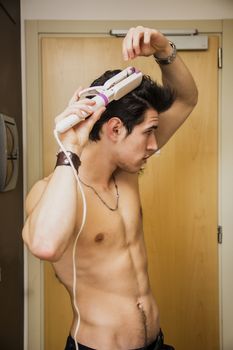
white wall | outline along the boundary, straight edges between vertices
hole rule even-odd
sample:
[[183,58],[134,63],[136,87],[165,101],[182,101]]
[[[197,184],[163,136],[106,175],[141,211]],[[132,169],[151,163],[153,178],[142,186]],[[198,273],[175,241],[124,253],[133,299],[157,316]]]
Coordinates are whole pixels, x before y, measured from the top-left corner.
[[133,20],[137,19],[146,20],[172,20],[181,19],[185,20],[192,19],[222,19],[233,18],[233,0],[172,0],[85,0],[21,0],[21,7],[22,19],[60,19],[101,20]]

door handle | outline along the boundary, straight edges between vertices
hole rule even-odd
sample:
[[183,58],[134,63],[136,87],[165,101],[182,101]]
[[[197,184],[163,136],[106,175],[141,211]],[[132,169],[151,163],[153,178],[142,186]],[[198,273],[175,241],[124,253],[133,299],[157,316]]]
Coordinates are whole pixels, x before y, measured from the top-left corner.
[[14,118],[5,115],[0,113],[0,191],[4,192],[12,190],[16,187],[18,175],[19,149],[18,142],[18,135],[17,126]]

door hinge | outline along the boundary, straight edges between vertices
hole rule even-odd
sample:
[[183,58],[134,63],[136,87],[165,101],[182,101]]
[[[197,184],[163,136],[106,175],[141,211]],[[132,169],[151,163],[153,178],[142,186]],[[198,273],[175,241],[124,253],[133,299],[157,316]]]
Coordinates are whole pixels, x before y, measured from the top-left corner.
[[222,244],[223,232],[222,226],[220,225],[219,224],[218,228],[217,232],[218,230],[217,234],[218,238],[218,243],[221,244]]
[[222,48],[218,48],[218,68],[221,69],[222,67],[222,54],[223,56]]

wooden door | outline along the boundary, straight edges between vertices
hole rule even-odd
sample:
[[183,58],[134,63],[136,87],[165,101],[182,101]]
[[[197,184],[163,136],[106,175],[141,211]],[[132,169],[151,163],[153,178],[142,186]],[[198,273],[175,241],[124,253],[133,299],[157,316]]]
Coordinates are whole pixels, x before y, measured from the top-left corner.
[[[145,237],[148,254],[149,272],[152,289],[160,308],[161,324],[166,336],[166,341],[172,343],[179,350],[219,350],[218,258],[217,235],[217,194],[218,150],[217,141],[218,82],[217,59],[218,37],[210,37],[208,51],[182,52],[180,53],[191,70],[197,83],[199,92],[199,102],[193,113],[181,128],[160,153],[152,157],[140,179],[140,187],[144,216]],[[44,151],[44,175],[48,175],[53,170],[57,146],[53,138],[54,117],[64,109],[71,95],[79,85],[86,87],[95,78],[108,69],[123,68],[128,65],[135,66],[156,79],[160,79],[159,69],[152,58],[139,58],[134,61],[126,63],[121,58],[121,39],[101,37],[52,37],[44,37],[41,42],[42,56],[43,145]],[[71,310],[66,292],[56,279],[50,265],[45,263],[45,350],[57,349],[62,350],[68,333],[71,320]]]

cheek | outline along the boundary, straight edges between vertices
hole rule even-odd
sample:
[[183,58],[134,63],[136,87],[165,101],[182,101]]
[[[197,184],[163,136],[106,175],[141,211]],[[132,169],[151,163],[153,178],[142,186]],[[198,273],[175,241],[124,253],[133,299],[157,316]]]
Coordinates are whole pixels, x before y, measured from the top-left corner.
[[129,155],[136,155],[138,154],[140,150],[140,146],[139,143],[135,142],[132,143],[127,145],[125,149],[125,153]]
[[143,138],[139,138],[139,136],[136,140],[136,137],[132,145],[132,149],[138,152],[142,152],[140,153],[144,152],[144,150],[146,147],[146,140]]
[[146,139],[140,135],[131,135],[122,143],[121,147],[121,151],[126,155],[135,155],[135,157],[138,153],[139,157],[144,151],[146,147]]

